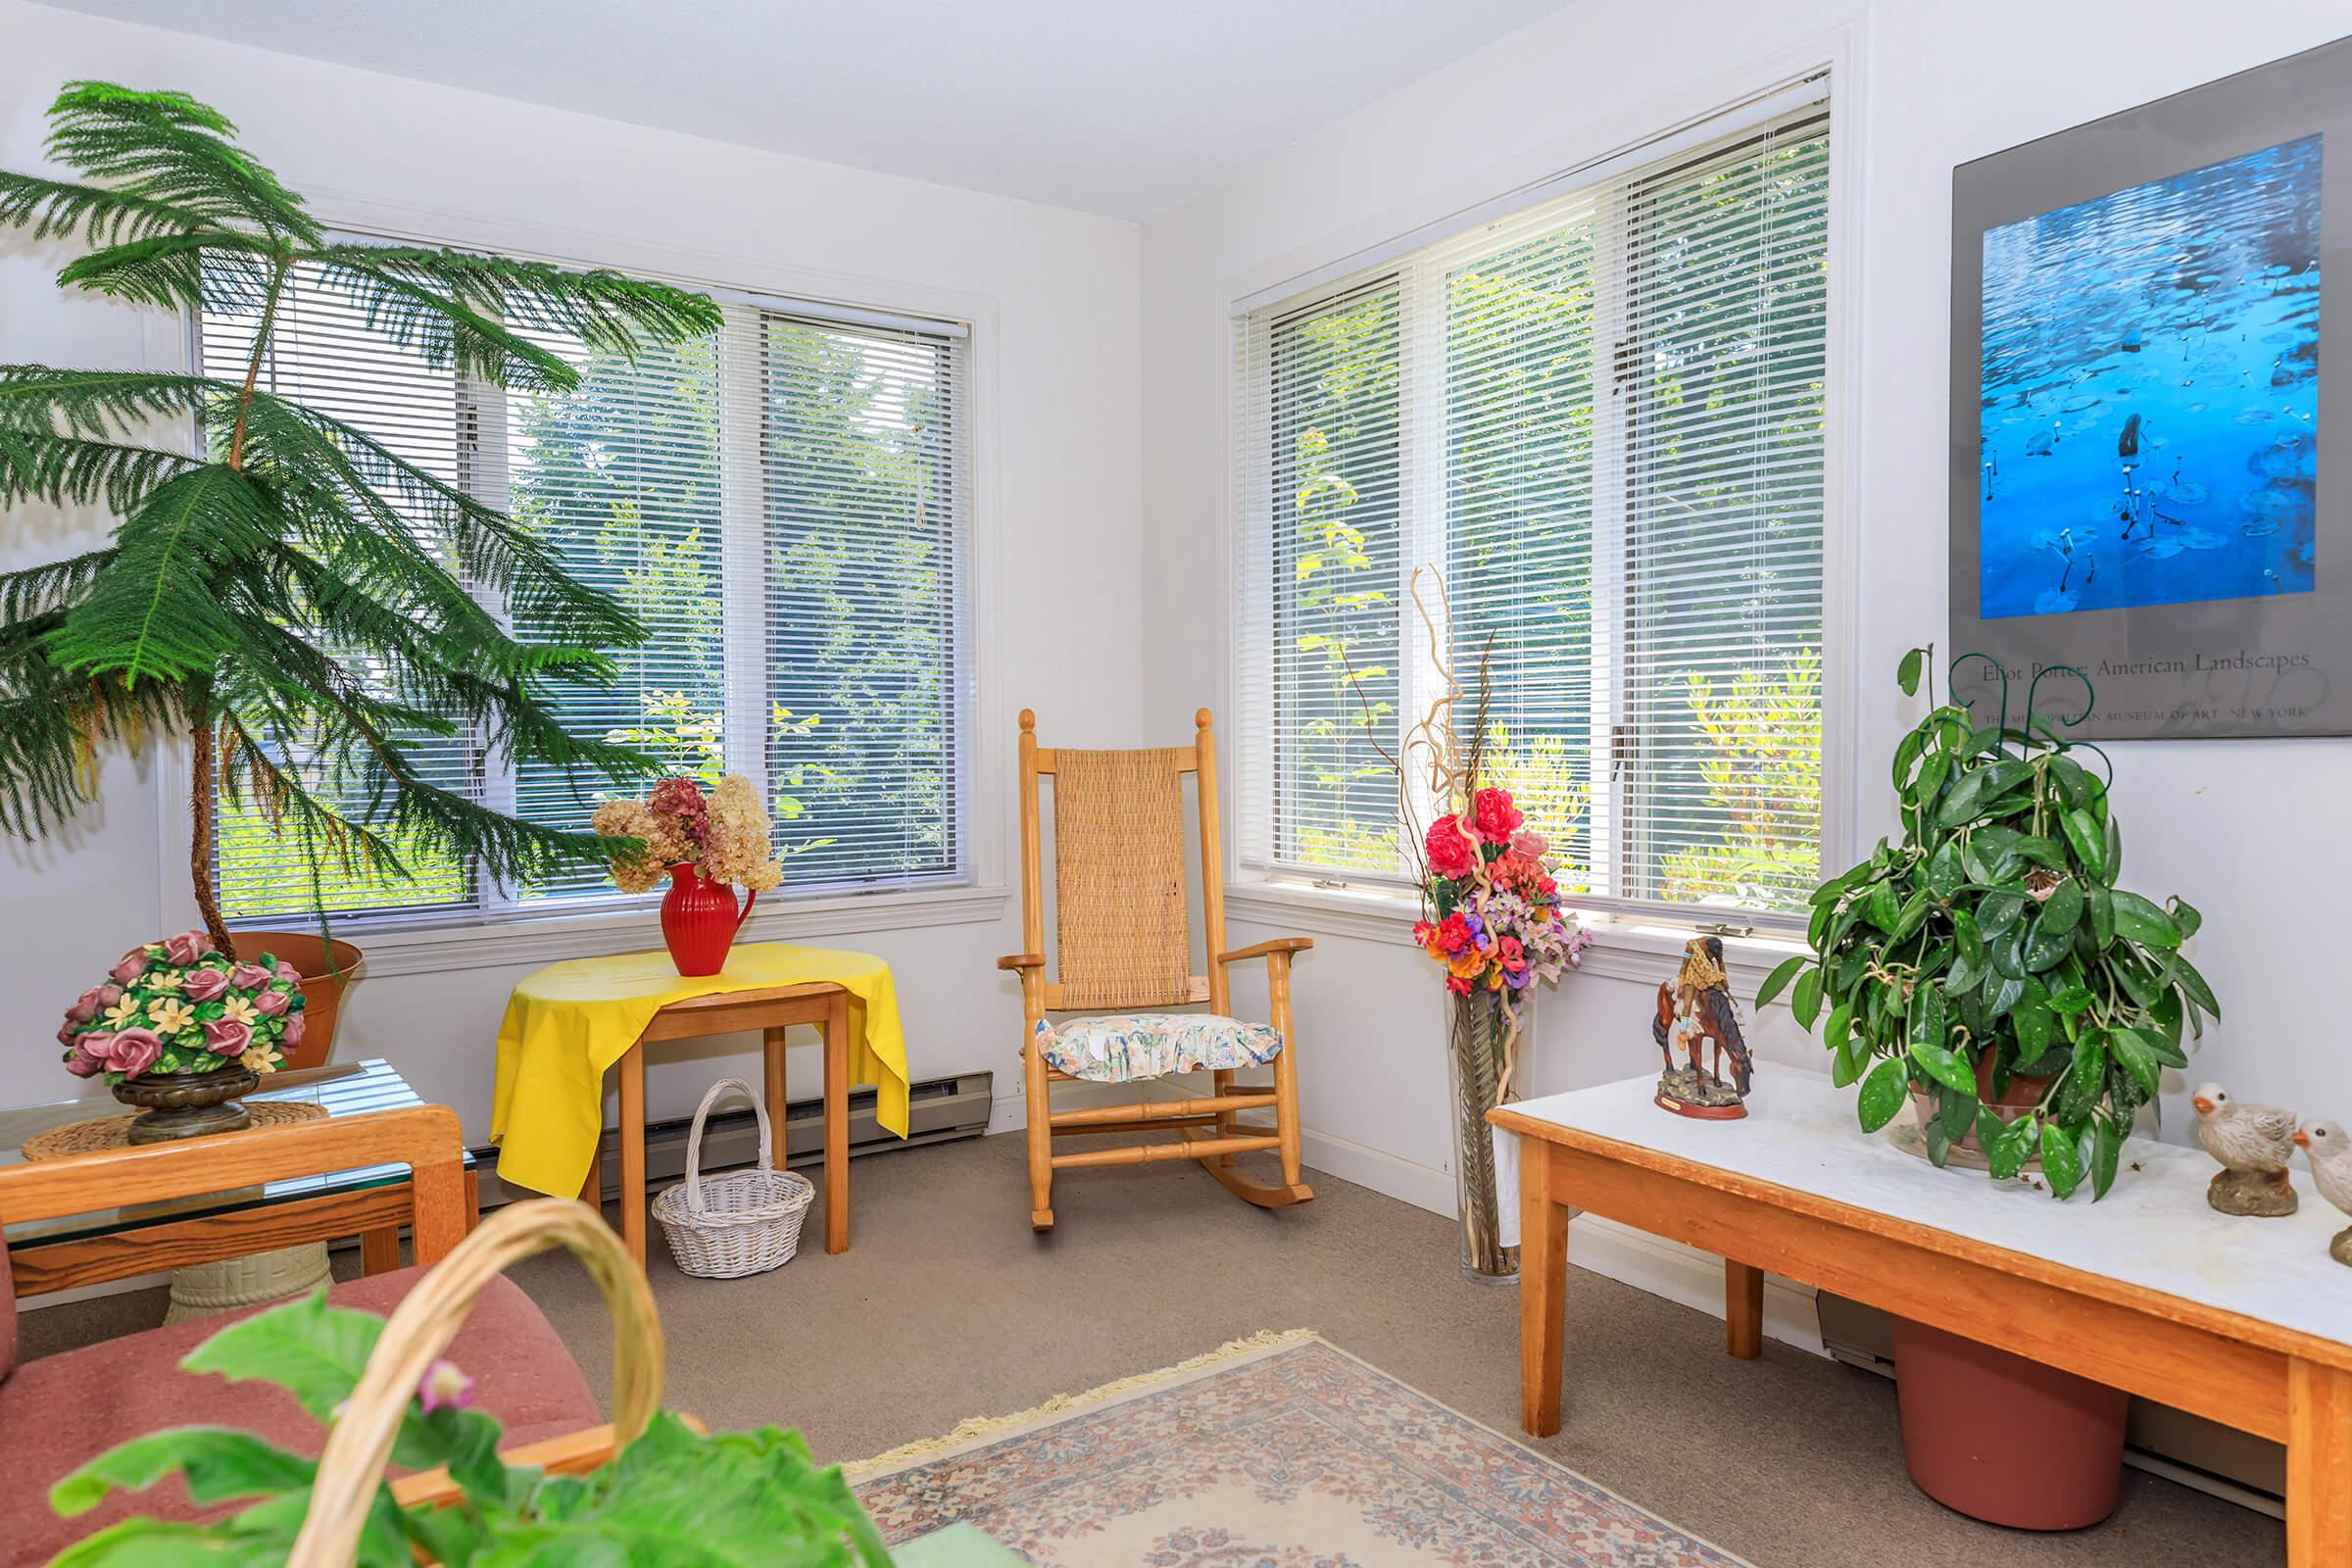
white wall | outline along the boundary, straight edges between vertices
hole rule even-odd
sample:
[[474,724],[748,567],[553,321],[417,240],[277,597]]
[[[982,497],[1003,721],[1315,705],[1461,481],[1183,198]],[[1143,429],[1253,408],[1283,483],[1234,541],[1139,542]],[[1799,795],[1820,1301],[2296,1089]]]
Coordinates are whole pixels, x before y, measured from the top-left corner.
[[[1883,762],[1912,713],[1889,678],[1902,650],[1941,633],[1945,589],[1944,487],[1950,178],[1954,165],[2352,31],[2342,0],[2219,8],[2193,0],[1894,0],[1865,9],[1832,0],[1688,0],[1648,7],[1584,0],[1299,143],[1189,208],[1144,226],[1145,719],[1159,732],[1228,690],[1220,364],[1225,303],[1653,132],[1850,39],[1858,58],[1841,76],[1835,136],[1856,154],[1840,198],[1856,221],[1844,263],[1860,279],[1847,374],[1859,378],[1859,416],[1847,431],[1855,491],[1841,520],[1854,545],[1859,611],[1851,632],[1857,720],[1845,775],[1829,783],[1851,802],[1849,843],[1828,849],[1839,864],[1893,826]],[[2114,747],[2131,886],[2188,897],[2208,917],[2192,951],[2226,1006],[2190,1072],[2309,1114],[2352,1114],[2352,1063],[2312,1017],[2344,943],[2329,894],[2352,875],[2352,843],[2337,829],[2352,742],[2133,744]],[[1325,934],[1295,976],[1311,1158],[1438,1206],[1447,1199],[1438,987],[1411,949]],[[1542,999],[1531,1088],[1548,1092],[1650,1070],[1649,999],[1672,958],[1602,953],[1595,967]],[[1816,1064],[1820,1054],[1776,1006],[1758,1031],[1765,1059]],[[2183,1087],[2168,1074],[2167,1133],[2183,1135]],[[1236,942],[1258,939],[1286,921],[1236,927]]]
[[[825,296],[888,303],[947,296],[973,303],[993,332],[994,384],[985,386],[1000,581],[987,659],[1002,704],[979,722],[1008,740],[1014,709],[1033,705],[1071,739],[1117,746],[1136,738],[1139,460],[1138,235],[1132,223],[735,147],[270,53],[0,0],[0,168],[36,166],[46,107],[63,81],[87,76],[188,90],[238,121],[246,143],[331,222],[419,206],[451,210],[450,238],[472,232],[542,234],[554,254],[611,263],[617,253],[665,256],[672,270],[751,287],[797,283]],[[0,1057],[0,1103],[68,1097],[77,1085],[56,1066],[45,1020],[127,946],[189,923],[181,830],[160,824],[154,786],[133,763],[109,766],[102,808],[61,842],[0,847],[0,991],[18,1005],[17,1041]],[[915,1076],[993,1066],[1001,1095],[1018,1090],[1019,1006],[992,959],[1018,947],[1017,896],[1000,919],[937,927],[802,937],[879,952],[895,966]],[[458,1106],[474,1141],[487,1137],[494,1034],[508,989],[528,963],[364,978],[350,997],[338,1056],[387,1055],[427,1098]],[[142,313],[59,294],[49,279],[71,251],[0,237],[0,360],[106,368],[145,363],[171,340]],[[13,514],[0,544],[7,564],[61,556],[104,521]],[[656,1061],[649,1088],[656,1114],[688,1110],[718,1065],[679,1052]],[[1010,793],[1000,782],[986,832],[1010,836]],[[795,1052],[795,1093],[813,1093],[814,1052]]]

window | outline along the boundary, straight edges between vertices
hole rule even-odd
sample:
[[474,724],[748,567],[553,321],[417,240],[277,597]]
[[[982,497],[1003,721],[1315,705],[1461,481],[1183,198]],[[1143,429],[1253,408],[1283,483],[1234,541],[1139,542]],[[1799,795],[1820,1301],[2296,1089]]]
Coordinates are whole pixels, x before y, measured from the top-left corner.
[[[770,301],[732,301],[714,337],[623,359],[556,338],[543,341],[582,369],[581,386],[567,394],[508,393],[432,368],[369,331],[357,304],[316,273],[290,287],[263,384],[360,425],[431,472],[509,512],[583,578],[622,600],[650,629],[644,645],[619,652],[615,683],[564,693],[559,707],[574,730],[635,744],[685,774],[746,773],[766,792],[789,895],[968,882],[964,812],[970,675],[966,632],[968,405],[963,328]],[[322,893],[337,911],[418,914],[585,907],[620,897],[598,867],[579,868],[536,887],[492,887],[467,864],[413,863],[414,881],[385,885],[327,871]],[[223,805],[218,861],[223,906],[234,919],[282,915],[310,908],[313,869],[301,844],[273,837],[256,811]],[[431,743],[435,781],[537,821],[585,828],[602,781],[540,768],[504,769],[478,736]],[[205,373],[241,378],[255,320],[210,310],[198,325]]]
[[1817,90],[1805,104],[1616,172],[1236,320],[1236,429],[1244,721],[1238,803],[1244,862],[1256,870],[1354,882],[1404,877],[1389,757],[1437,695],[1408,583],[1418,564],[1443,570],[1451,612],[1451,655],[1465,686],[1488,660],[1487,768],[1544,825],[1588,903],[1604,907],[1708,906],[1772,913],[1800,910],[1818,872],[1830,131]]

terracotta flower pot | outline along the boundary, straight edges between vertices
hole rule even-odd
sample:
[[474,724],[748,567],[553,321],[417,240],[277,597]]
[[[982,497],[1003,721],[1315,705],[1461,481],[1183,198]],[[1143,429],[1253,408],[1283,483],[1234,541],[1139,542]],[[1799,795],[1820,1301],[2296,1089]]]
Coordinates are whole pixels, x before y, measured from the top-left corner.
[[2112,1514],[2119,1496],[2128,1398],[2123,1392],[1899,1316],[1891,1320],[1902,1439],[1907,1471],[1923,1493],[1958,1512],[1998,1525],[2036,1531],[2076,1530],[2098,1523]]
[[294,966],[302,976],[304,1038],[297,1047],[284,1052],[284,1070],[322,1066],[330,1057],[340,998],[363,955],[359,948],[341,940],[328,943],[316,932],[257,931],[235,931],[234,941],[240,956],[249,958],[265,951]]

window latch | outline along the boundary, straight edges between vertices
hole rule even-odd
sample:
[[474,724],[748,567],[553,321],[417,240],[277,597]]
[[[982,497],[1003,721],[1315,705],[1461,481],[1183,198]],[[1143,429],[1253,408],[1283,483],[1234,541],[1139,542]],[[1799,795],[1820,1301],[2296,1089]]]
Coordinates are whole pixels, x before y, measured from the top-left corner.
[[1759,928],[1753,925],[1734,925],[1727,922],[1716,921],[1696,923],[1692,929],[1701,934],[1721,937],[1745,938],[1754,936]]

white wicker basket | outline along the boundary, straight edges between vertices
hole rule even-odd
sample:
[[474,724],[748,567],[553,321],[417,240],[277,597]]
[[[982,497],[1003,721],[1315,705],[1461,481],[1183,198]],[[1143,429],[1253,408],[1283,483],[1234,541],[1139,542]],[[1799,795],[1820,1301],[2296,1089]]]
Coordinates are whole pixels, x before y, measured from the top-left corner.
[[[685,1181],[661,1193],[651,1204],[680,1271],[693,1276],[721,1279],[741,1277],[776,1268],[794,1257],[805,1214],[814,1198],[813,1184],[796,1173],[774,1168],[771,1125],[766,1109],[749,1084],[737,1078],[714,1083],[699,1106],[689,1134]],[[701,1141],[712,1105],[731,1088],[750,1101],[759,1121],[758,1166],[703,1181],[700,1172]]]

